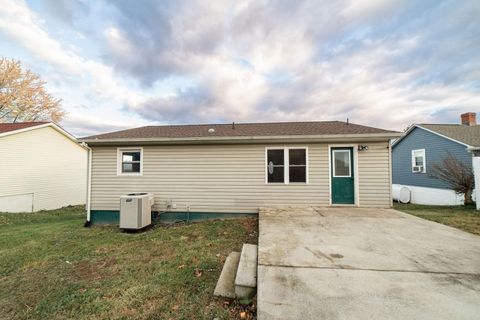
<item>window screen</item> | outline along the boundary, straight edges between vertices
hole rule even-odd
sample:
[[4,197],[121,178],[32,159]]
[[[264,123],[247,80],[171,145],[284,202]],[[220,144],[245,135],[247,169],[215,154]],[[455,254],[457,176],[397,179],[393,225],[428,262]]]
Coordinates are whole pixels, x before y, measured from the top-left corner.
[[306,183],[306,149],[289,149],[289,181],[295,183],[295,182]]
[[284,165],[284,149],[271,149],[267,151],[267,165],[268,183],[284,183],[284,170],[285,172]]

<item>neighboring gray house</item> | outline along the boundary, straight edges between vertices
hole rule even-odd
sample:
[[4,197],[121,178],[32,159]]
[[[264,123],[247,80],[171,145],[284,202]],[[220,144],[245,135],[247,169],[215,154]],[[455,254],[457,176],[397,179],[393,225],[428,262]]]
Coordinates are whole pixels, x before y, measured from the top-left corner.
[[320,122],[256,123],[159,126],[151,126],[92,136],[80,139],[90,147],[90,182],[87,220],[93,222],[118,222],[120,196],[132,192],[149,192],[155,195],[154,210],[162,212],[163,216],[183,216],[188,213],[189,219],[199,219],[203,217],[242,214],[255,214],[261,206],[300,205],[316,206],[345,205],[371,207],[391,207],[391,157],[390,140],[399,137],[401,133],[337,121]]
[[433,164],[439,163],[450,153],[466,164],[472,167],[472,155],[467,149],[480,146],[480,127],[476,123],[476,114],[469,112],[461,115],[462,124],[415,124],[410,127],[401,138],[394,142],[392,148],[392,177],[394,190],[398,189],[399,185],[408,187],[411,192],[411,202],[419,204],[448,205],[463,204],[463,197],[454,193],[446,183],[434,178],[430,175]]

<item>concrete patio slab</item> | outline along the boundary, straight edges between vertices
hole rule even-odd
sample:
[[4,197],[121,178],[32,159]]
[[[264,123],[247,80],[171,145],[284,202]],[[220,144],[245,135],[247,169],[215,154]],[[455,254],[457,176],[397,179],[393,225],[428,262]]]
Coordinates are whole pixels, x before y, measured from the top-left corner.
[[480,312],[480,237],[452,228],[411,216],[391,209],[287,207],[283,208],[267,208],[260,210],[258,280],[258,319],[443,319],[477,319]]

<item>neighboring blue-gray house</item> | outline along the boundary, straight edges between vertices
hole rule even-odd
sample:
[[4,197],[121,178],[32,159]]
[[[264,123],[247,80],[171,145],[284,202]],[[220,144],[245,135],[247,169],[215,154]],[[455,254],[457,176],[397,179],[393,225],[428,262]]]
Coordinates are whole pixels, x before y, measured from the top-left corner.
[[466,164],[472,167],[472,155],[467,148],[480,147],[480,126],[476,125],[476,113],[471,113],[462,114],[462,124],[414,124],[406,131],[404,135],[392,144],[392,178],[394,191],[399,190],[400,186],[406,186],[410,191],[411,196],[410,202],[420,204],[447,205],[463,204],[463,196],[455,194],[446,183],[434,178],[430,175],[433,164],[439,163],[450,153]]

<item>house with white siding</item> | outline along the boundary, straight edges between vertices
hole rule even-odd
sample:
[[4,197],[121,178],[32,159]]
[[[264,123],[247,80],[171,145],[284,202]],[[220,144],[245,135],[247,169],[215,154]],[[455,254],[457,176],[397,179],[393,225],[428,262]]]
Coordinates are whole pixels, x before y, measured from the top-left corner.
[[79,144],[76,138],[54,123],[48,122],[24,122],[22,123],[0,123],[0,152],[2,165],[0,167],[0,212],[32,212],[42,210],[56,209],[64,206],[86,204],[87,178],[87,162],[88,156],[87,147]]
[[391,159],[390,140],[398,137],[401,133],[339,121],[319,122],[247,123],[192,125],[150,126],[91,136],[79,139],[90,146],[89,171],[88,222],[118,221],[120,195],[136,192],[149,192],[155,195],[154,208],[161,215],[176,214],[187,214],[191,217],[219,216],[257,213],[260,207],[284,205],[388,207],[392,205],[391,188]]

